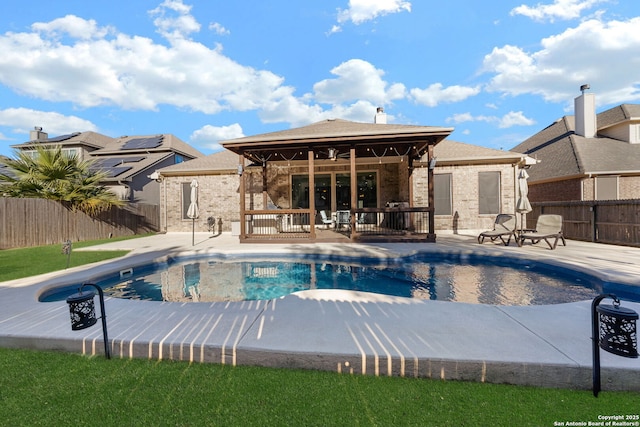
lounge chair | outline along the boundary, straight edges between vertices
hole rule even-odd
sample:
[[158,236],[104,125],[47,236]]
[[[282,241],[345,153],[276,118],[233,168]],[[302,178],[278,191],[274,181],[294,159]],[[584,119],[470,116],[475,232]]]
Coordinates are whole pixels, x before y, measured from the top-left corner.
[[336,222],[332,219],[327,217],[327,215],[325,211],[323,210],[320,211],[322,221],[326,226],[326,228],[329,228],[329,225],[334,225],[335,223]]
[[490,230],[480,233],[478,237],[478,243],[482,244],[485,238],[489,238],[492,242],[499,238],[505,246],[508,246],[512,237],[517,238],[515,231],[516,227],[516,219],[514,215],[508,214],[499,214],[496,218],[493,230]]
[[[556,248],[558,241],[560,239],[565,247],[566,243],[562,230],[563,219],[561,215],[553,214],[541,214],[537,220],[535,231],[525,231],[519,235],[517,241],[519,246],[523,245],[525,240],[530,239],[534,245],[541,240],[544,240],[552,250]],[[549,240],[554,238],[553,245]]]

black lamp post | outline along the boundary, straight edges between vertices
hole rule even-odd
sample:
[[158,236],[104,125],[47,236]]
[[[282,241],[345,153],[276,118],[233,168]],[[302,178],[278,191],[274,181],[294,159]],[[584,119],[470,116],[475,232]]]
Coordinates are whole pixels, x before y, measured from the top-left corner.
[[[595,298],[592,303],[592,335],[593,367],[593,393],[596,398],[601,389],[600,372],[600,361],[599,348],[617,355],[630,358],[638,358],[637,344],[636,321],[639,317],[635,311],[627,308],[620,307],[620,301],[615,294],[604,294]],[[613,305],[598,305],[605,298],[613,299]]]
[[96,288],[98,292],[100,301],[103,336],[106,358],[110,360],[110,354],[107,331],[106,318],[104,300],[104,295],[102,289],[97,285],[90,283],[86,283],[80,286],[78,293],[69,296],[66,301],[69,305],[72,330],[80,330],[88,328],[94,325],[97,321],[95,313],[95,307],[94,300],[95,294],[92,290],[83,292],[83,286],[91,286]]

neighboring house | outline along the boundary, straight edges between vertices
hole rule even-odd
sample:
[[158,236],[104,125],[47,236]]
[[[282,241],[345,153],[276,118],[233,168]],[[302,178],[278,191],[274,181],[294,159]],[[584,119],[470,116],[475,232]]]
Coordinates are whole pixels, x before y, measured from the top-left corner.
[[623,104],[600,113],[595,113],[595,96],[591,93],[582,93],[575,101],[575,116],[565,116],[523,142],[511,150],[536,158],[540,163],[529,169],[529,200],[534,201],[573,201],[635,199],[640,198],[640,104]]
[[202,156],[203,154],[171,134],[164,134],[148,136],[125,136],[113,138],[94,132],[81,132],[50,138],[40,127],[31,132],[29,142],[12,146],[18,150],[35,152],[36,145],[61,146],[63,153],[77,156],[82,160],[94,160],[96,168],[105,171],[109,175],[102,183],[122,199],[132,202],[158,205],[160,203],[159,186],[153,174],[157,169]]
[[[165,231],[190,231],[192,223],[187,215],[191,180],[198,180],[200,215],[195,229],[203,232],[208,228],[207,218],[221,219],[223,232],[231,230],[231,222],[240,221],[241,179],[245,179],[245,209],[253,211],[280,209],[285,212],[297,209],[309,209],[309,168],[306,150],[286,151],[289,143],[302,141],[320,144],[314,150],[315,211],[323,210],[335,216],[336,212],[351,207],[349,149],[340,146],[344,138],[362,140],[363,146],[355,164],[359,191],[356,197],[358,208],[380,209],[389,206],[427,207],[429,191],[428,174],[433,173],[433,185],[435,229],[441,231],[476,230],[490,228],[497,213],[514,213],[516,200],[516,178],[519,167],[524,165],[527,158],[519,153],[489,149],[444,139],[453,129],[400,125],[370,124],[331,120],[303,127],[225,142],[225,146],[242,143],[244,158],[227,150],[159,170],[161,182],[161,228]],[[423,152],[411,160],[407,154],[410,148],[398,145],[394,136],[417,132],[439,132],[431,154],[435,169],[429,169],[429,156]],[[392,135],[382,147],[368,142],[382,135]],[[244,165],[247,156],[253,163],[242,167],[243,176],[239,175],[239,165]],[[318,214],[316,225],[322,224]],[[329,137],[335,142],[326,144]],[[266,151],[258,151],[258,147],[264,147]]]

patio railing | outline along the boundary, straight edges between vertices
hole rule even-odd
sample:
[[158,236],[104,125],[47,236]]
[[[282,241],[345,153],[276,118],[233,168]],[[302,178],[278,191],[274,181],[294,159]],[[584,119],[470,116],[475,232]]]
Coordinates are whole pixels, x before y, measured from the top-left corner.
[[433,208],[425,207],[386,207],[382,208],[362,208],[353,210],[353,215],[355,215],[355,233],[351,230],[352,234],[355,234],[355,240],[364,240],[374,237],[384,239],[385,237],[396,239],[400,237],[410,240],[435,240],[435,235],[429,233],[429,219],[433,212]]
[[309,223],[310,211],[301,209],[279,209],[277,210],[254,210],[245,212],[245,237],[255,239],[310,239],[310,227]]
[[334,227],[329,227],[321,222],[318,215],[311,216],[311,211],[304,209],[254,210],[245,212],[245,234],[242,239],[261,240],[303,240],[312,238],[310,220],[316,228],[316,234],[322,232],[323,238],[330,238],[326,232],[336,233],[335,237],[347,237],[354,241],[375,240],[435,241],[435,234],[429,233],[429,221],[434,209],[426,207],[386,207],[382,208],[362,208],[349,211],[338,211],[333,216],[335,222]]

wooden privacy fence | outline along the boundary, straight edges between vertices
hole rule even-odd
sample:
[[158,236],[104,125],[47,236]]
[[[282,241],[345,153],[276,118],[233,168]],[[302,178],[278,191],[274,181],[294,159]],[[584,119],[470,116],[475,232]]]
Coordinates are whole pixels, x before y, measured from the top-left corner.
[[94,217],[88,215],[81,212],[74,212],[58,202],[44,199],[28,198],[0,198],[0,249],[37,246],[51,244],[56,244],[71,240],[72,242],[138,234],[159,231],[159,205],[131,204],[121,208],[113,208]]
[[640,199],[630,200],[584,201],[562,202],[532,202],[533,211],[527,214],[527,228],[534,228],[537,217],[541,214],[558,214],[563,216],[563,228],[565,236],[570,239],[629,246],[640,246]]

